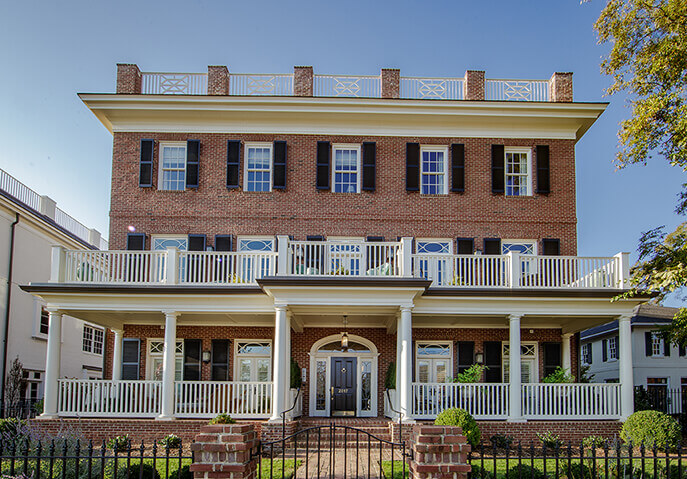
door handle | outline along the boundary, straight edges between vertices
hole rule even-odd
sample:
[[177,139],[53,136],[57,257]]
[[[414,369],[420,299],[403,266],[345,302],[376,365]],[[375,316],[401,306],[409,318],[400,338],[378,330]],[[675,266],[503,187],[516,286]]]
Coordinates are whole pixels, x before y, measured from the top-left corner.
[[334,388],[332,385],[331,390],[331,395],[333,399],[334,393]]

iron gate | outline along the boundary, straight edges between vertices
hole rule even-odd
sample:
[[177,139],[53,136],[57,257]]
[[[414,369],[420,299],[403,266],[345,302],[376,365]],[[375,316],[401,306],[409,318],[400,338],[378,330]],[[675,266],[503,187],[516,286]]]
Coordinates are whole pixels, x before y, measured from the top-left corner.
[[251,459],[257,459],[258,477],[271,479],[288,478],[318,479],[335,478],[374,478],[403,479],[409,477],[408,461],[411,457],[410,450],[406,448],[405,442],[395,442],[378,437],[362,429],[332,423],[328,425],[308,427],[282,439],[270,442],[261,441],[251,453]]

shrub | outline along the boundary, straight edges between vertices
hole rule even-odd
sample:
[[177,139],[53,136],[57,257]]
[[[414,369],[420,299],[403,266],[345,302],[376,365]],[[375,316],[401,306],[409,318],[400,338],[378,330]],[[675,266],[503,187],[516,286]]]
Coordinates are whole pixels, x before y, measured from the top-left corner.
[[506,473],[506,479],[520,479],[524,478],[539,479],[545,479],[543,472],[536,468],[534,468],[530,465],[522,463],[523,464],[517,464],[510,468]]
[[593,449],[602,448],[606,445],[607,441],[605,437],[590,435],[592,436],[585,437],[582,441],[584,448],[588,448]]
[[181,444],[181,438],[174,434],[169,434],[157,442],[163,447],[171,449],[178,449]]
[[23,440],[26,436],[26,428],[27,424],[26,421],[12,417],[0,419],[0,438],[4,441],[10,442],[18,440]]
[[468,476],[471,479],[493,479],[495,475],[491,471],[484,469],[478,464],[473,464],[471,471]]
[[514,440],[513,436],[502,434],[495,434],[489,439],[493,447],[500,449],[508,449],[513,445]]
[[210,425],[227,424],[235,424],[236,420],[230,417],[230,415],[225,413],[221,413],[214,418],[210,421],[209,422]]
[[538,433],[536,434],[539,439],[544,447],[552,449],[557,449],[561,447],[562,443],[560,439],[559,435],[556,435],[549,431],[542,434]]
[[388,367],[386,372],[385,381],[385,389],[396,389],[396,364],[393,362],[391,362]]
[[[565,463],[562,468],[563,474],[569,479],[593,479],[592,471],[590,467],[583,463],[575,462],[577,463]],[[602,466],[597,465],[598,468]]]
[[137,463],[129,466],[123,465],[117,472],[117,478],[128,478],[151,479],[162,479],[159,473],[150,463]]
[[461,373],[458,374],[454,379],[454,383],[477,383],[481,378],[483,373],[488,367],[478,364],[473,364],[467,369]]
[[168,479],[193,479],[194,477],[193,472],[190,471],[190,465],[186,465],[179,469],[171,472]]
[[110,439],[107,443],[107,448],[117,452],[124,452],[128,451],[131,442],[128,434],[124,435],[120,435]]
[[45,400],[41,399],[37,401],[33,404],[33,409],[36,415],[39,415],[43,413],[44,409],[44,401]]
[[475,420],[466,410],[457,408],[451,408],[443,411],[438,415],[435,421],[435,425],[458,426],[462,428],[463,433],[466,437],[468,442],[474,447],[478,445],[481,439],[481,432]]
[[648,410],[636,412],[629,417],[623,425],[620,434],[621,439],[626,443],[643,444],[649,447],[655,445],[661,449],[674,447],[679,444],[681,437],[681,429],[678,421],[664,413],[657,411]]
[[301,368],[299,366],[297,362],[294,358],[291,358],[290,371],[290,388],[295,389],[300,388],[302,384]]
[[545,383],[572,383],[576,381],[572,375],[568,374],[566,370],[559,366],[555,370],[555,371],[544,378],[542,382]]

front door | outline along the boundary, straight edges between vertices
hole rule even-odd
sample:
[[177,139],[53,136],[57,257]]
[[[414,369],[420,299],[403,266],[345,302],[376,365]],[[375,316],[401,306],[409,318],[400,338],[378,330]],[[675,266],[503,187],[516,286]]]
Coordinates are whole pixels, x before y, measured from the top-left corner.
[[332,416],[355,416],[356,408],[356,358],[340,358],[332,357],[332,377],[331,381],[332,387],[331,410]]

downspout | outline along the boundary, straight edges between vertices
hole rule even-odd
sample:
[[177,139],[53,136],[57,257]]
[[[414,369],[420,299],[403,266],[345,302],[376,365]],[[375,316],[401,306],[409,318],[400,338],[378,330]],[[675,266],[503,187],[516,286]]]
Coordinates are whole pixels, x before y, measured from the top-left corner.
[[4,401],[5,393],[5,378],[7,362],[7,349],[9,328],[10,316],[10,311],[11,291],[13,275],[13,259],[14,251],[15,229],[16,225],[19,223],[20,217],[19,213],[16,213],[16,219],[11,225],[11,229],[9,251],[9,261],[7,281],[7,291],[5,308],[4,329],[4,334],[2,342],[2,366],[0,380],[0,402]]

